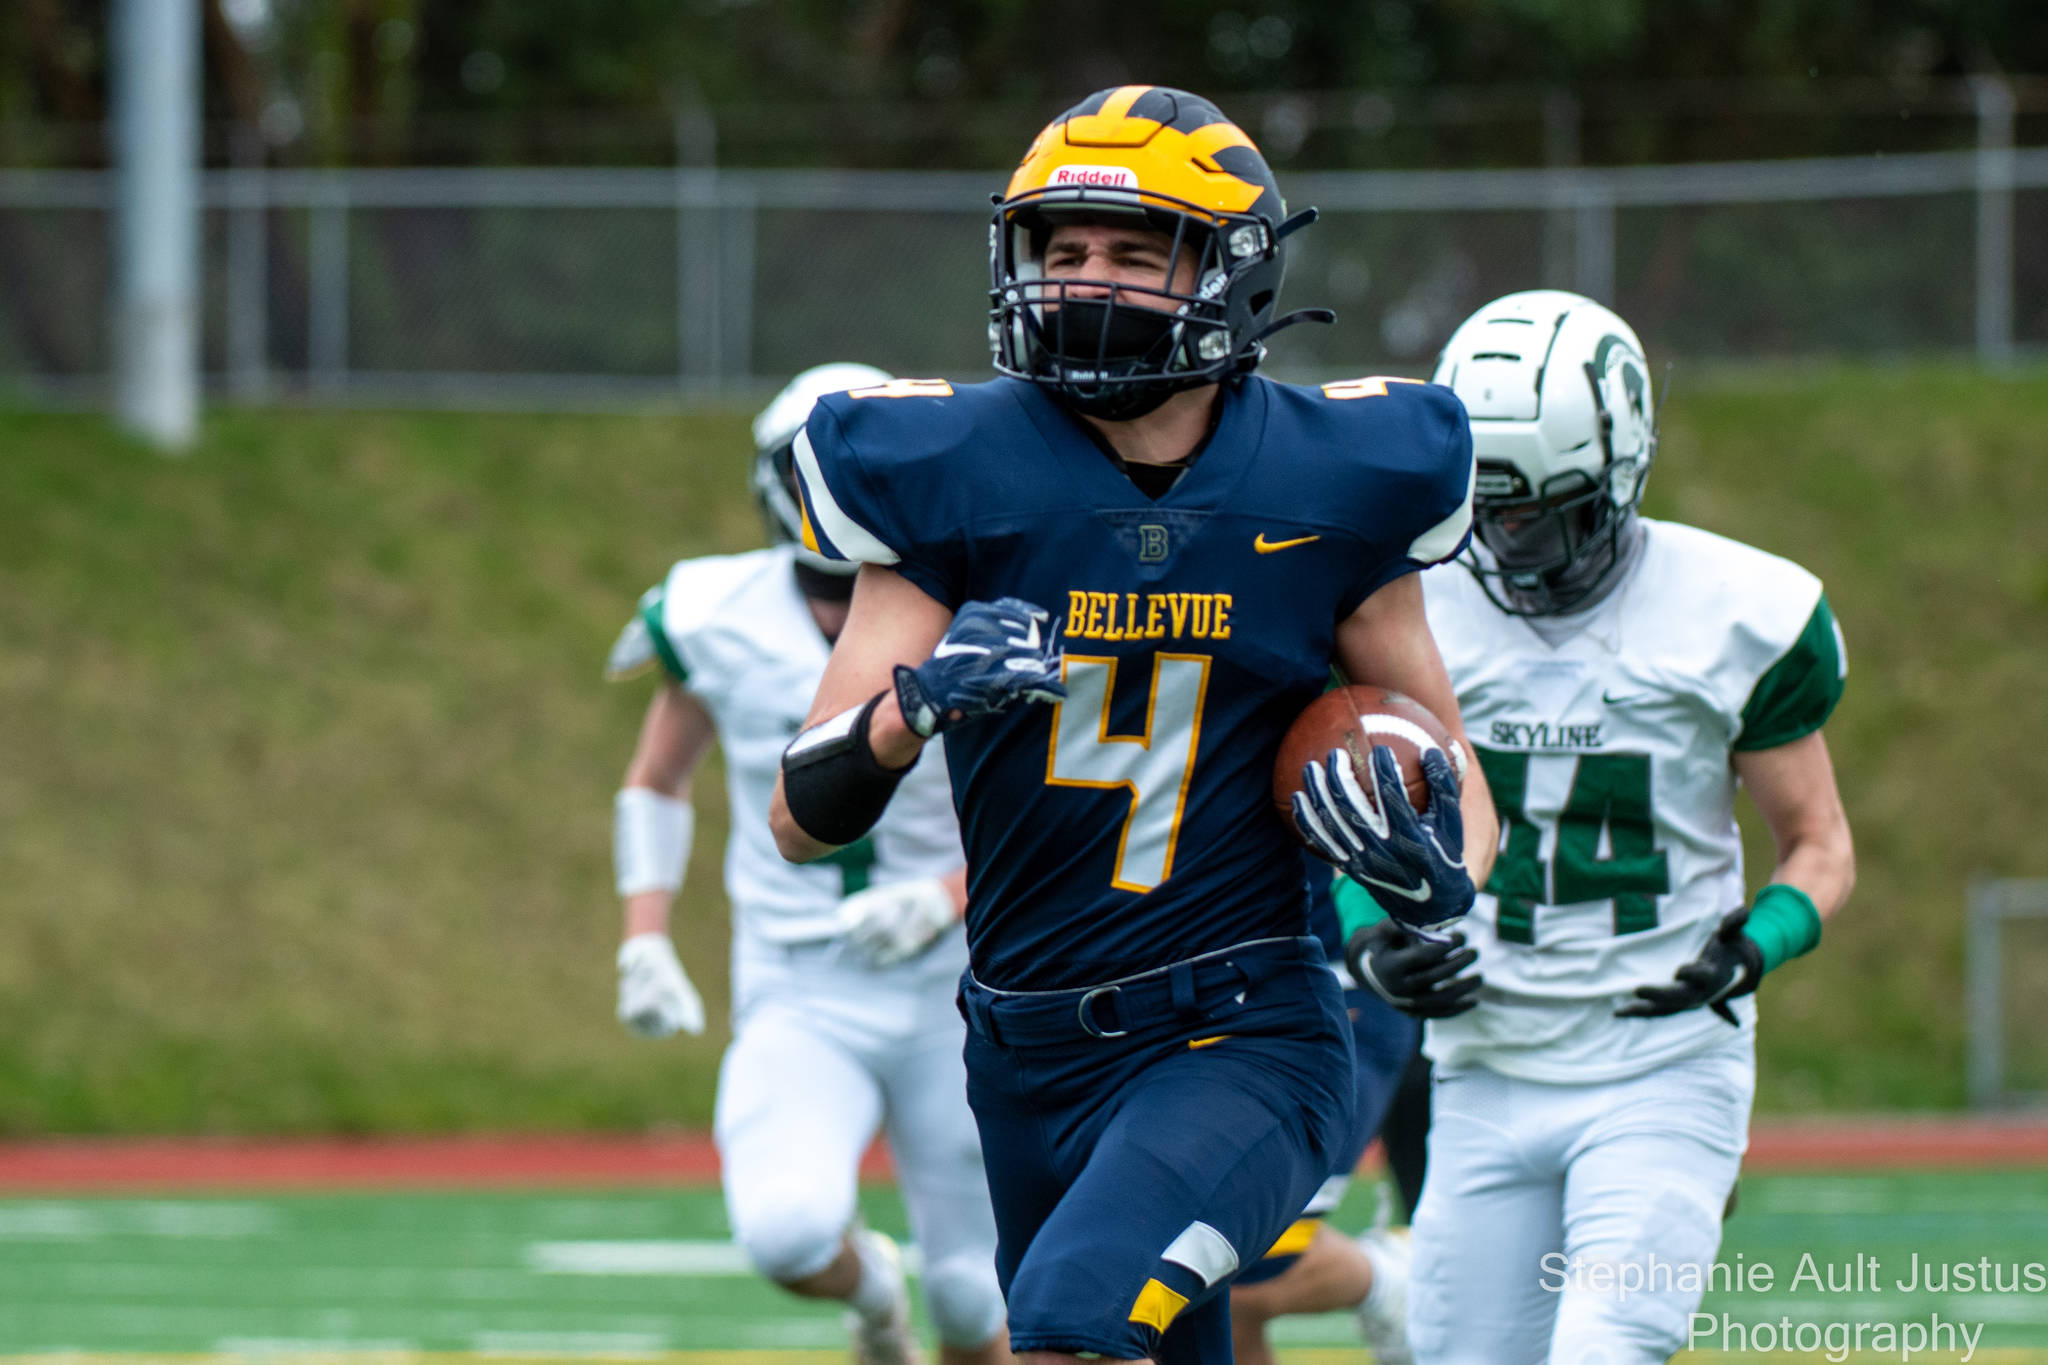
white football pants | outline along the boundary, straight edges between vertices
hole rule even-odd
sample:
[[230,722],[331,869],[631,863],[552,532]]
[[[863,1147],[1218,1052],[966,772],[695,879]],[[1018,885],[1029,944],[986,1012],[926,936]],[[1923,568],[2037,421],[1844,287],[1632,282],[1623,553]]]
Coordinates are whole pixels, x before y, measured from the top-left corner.
[[1432,1365],[1660,1365],[1681,1348],[1718,1249],[1722,1216],[1745,1146],[1755,1077],[1752,1033],[1730,1031],[1726,1045],[1628,1080],[1582,1085],[1543,1084],[1478,1069],[1439,1078],[1435,1084],[1425,1186],[1414,1222],[1408,1332],[1417,1363]]
[[863,968],[837,940],[797,946],[736,941],[734,955],[734,1038],[722,1061],[714,1124],[728,1217],[735,1236],[761,1274],[782,1282],[804,1279],[831,1264],[855,1218],[858,1159],[884,1124],[915,1241],[923,1252],[922,1286],[928,1309],[943,1343],[964,1347],[980,1346],[996,1334],[1005,1317],[993,1263],[996,1238],[976,1127],[966,1101],[962,1052],[965,1028],[952,1000],[967,954],[958,932],[915,961],[880,973]]

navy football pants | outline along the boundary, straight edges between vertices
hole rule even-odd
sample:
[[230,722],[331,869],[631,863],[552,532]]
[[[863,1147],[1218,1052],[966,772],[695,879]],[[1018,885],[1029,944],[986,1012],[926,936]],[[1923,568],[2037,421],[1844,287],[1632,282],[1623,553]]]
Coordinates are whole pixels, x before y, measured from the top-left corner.
[[[1343,990],[1343,999],[1354,1044],[1356,1097],[1352,1126],[1329,1173],[1330,1183],[1317,1195],[1316,1206],[1301,1221],[1321,1220],[1334,1207],[1373,1137],[1379,1133],[1409,1061],[1419,1045],[1420,1023],[1395,1009],[1370,990],[1354,987]],[[1299,1250],[1268,1254],[1238,1275],[1237,1284],[1253,1284],[1276,1278],[1299,1258]]]
[[1208,984],[1171,1008],[1113,1020],[1125,1037],[1091,1037],[1075,1027],[1071,1039],[1019,1043],[971,1007],[966,1053],[969,1099],[979,1125],[998,1233],[997,1272],[1007,1299],[1012,1349],[1099,1353],[1116,1358],[1150,1357],[1164,1365],[1214,1365],[1231,1357],[1226,1285],[1240,1267],[1256,1263],[1324,1181],[1352,1125],[1355,1086],[1349,1021],[1318,942],[1305,937],[1242,950],[1269,958],[1241,992]]

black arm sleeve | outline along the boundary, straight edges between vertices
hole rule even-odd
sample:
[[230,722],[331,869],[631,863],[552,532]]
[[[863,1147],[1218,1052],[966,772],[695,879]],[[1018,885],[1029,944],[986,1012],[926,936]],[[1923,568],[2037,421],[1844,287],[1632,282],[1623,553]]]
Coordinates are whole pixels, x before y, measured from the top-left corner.
[[849,844],[866,834],[881,817],[901,780],[916,766],[915,760],[901,770],[881,766],[870,748],[868,730],[872,714],[884,694],[879,694],[860,708],[811,727],[786,748],[782,761],[785,800],[791,818],[804,833],[821,842],[837,846]]

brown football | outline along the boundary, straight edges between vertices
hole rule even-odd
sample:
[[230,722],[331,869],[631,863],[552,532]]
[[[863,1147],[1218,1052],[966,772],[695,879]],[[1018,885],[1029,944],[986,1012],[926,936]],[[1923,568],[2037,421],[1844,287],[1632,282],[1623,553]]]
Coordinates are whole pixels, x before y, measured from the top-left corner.
[[1349,685],[1329,691],[1302,711],[1283,737],[1273,771],[1272,794],[1277,811],[1292,824],[1292,796],[1302,788],[1302,773],[1307,763],[1324,759],[1333,749],[1346,749],[1364,789],[1371,794],[1370,749],[1377,744],[1391,748],[1399,764],[1410,802],[1419,812],[1428,809],[1429,791],[1420,763],[1425,748],[1441,748],[1460,767],[1444,724],[1422,704],[1398,692],[1371,686]]

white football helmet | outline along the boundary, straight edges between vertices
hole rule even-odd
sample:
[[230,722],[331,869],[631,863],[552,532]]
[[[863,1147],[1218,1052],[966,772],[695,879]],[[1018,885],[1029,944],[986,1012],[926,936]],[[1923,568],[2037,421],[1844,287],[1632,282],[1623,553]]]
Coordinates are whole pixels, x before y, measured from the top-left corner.
[[1609,578],[1624,561],[1657,439],[1649,370],[1640,341],[1626,321],[1593,300],[1565,291],[1539,290],[1510,294],[1482,307],[1457,328],[1440,357],[1433,381],[1455,390],[1469,414],[1476,465],[1474,516],[1479,549],[1468,563],[1498,606],[1521,615],[1566,613],[1609,587]]
[[[858,564],[833,560],[803,546],[802,517],[792,447],[796,436],[804,427],[817,400],[828,394],[889,383],[894,376],[873,366],[850,362],[833,362],[815,366],[796,375],[757,416],[752,427],[756,453],[750,482],[773,543],[794,543],[799,564],[814,573],[849,579],[857,572]],[[816,581],[801,573],[808,585]]]

